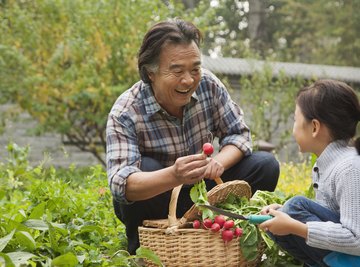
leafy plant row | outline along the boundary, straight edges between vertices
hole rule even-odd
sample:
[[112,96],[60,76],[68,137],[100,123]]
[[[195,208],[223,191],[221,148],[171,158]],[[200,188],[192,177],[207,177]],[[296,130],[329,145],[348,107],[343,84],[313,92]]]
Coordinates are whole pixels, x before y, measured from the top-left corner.
[[125,251],[126,243],[123,224],[116,219],[111,204],[111,195],[107,187],[106,173],[100,165],[78,170],[74,165],[65,170],[52,167],[44,167],[44,162],[35,167],[30,167],[27,160],[28,148],[20,148],[15,144],[8,144],[9,159],[0,165],[0,174],[2,178],[0,184],[0,266],[133,266],[137,266],[136,260],[141,257],[154,257],[151,252],[140,249],[137,256],[131,256]]
[[[66,169],[56,169],[45,161],[34,167],[29,165],[27,158],[29,151],[28,147],[23,148],[11,143],[7,147],[9,157],[0,165],[0,266],[109,266],[139,266],[139,260],[145,258],[161,266],[161,262],[153,252],[143,248],[139,248],[136,255],[129,255],[126,250],[127,241],[123,224],[114,215],[111,198],[111,194],[108,188],[106,173],[101,165],[92,166],[87,168],[77,168],[74,164]],[[260,192],[255,194],[249,202],[243,199],[229,198],[226,205],[222,207],[244,215],[257,213],[261,207],[272,202],[282,202],[293,194],[309,194],[306,190],[309,183],[298,175],[303,174],[310,177],[309,169],[306,163],[300,164],[282,164],[277,193]],[[265,251],[262,266],[297,266],[295,261],[290,257],[282,252],[265,234],[260,232],[255,226],[244,221],[235,223],[245,230],[240,240],[246,257],[250,259],[256,254],[258,245],[263,239],[267,247]]]

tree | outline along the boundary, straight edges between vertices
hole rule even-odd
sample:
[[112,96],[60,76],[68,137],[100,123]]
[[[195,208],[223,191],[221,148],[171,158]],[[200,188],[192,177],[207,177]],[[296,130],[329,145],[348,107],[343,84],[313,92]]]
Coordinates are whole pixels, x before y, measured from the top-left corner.
[[203,52],[207,54],[215,54],[219,56],[244,58],[248,57],[280,61],[335,65],[360,66],[360,24],[359,1],[341,0],[320,0],[316,1],[306,0],[295,1],[291,0],[253,0],[249,1],[233,0],[208,1],[207,8],[213,10],[214,14],[213,18],[208,21],[208,27],[206,33],[205,44]]
[[[117,97],[139,79],[137,68],[137,52],[144,34],[151,24],[163,19],[176,17],[182,14],[183,7],[181,3],[167,1],[165,5],[162,1],[92,0],[63,1],[58,0],[17,1],[0,1],[0,79],[0,93],[5,101],[15,101],[34,118],[39,122],[38,133],[52,131],[62,134],[65,140],[94,155],[101,163],[105,164],[103,154],[105,150],[105,131],[107,114]],[[186,18],[191,19],[198,16],[195,11]]]
[[[2,76],[1,91],[11,93],[13,98],[40,123],[39,131],[53,131],[61,133],[68,141],[73,143],[83,150],[91,152],[104,164],[102,154],[105,148],[105,132],[106,116],[117,96],[129,86],[134,80],[138,79],[137,70],[136,53],[143,34],[151,22],[168,16],[171,12],[165,5],[146,1],[137,1],[136,6],[133,2],[124,0],[118,1],[52,1],[40,0],[38,1],[8,1],[1,5],[2,22],[1,27],[1,70]],[[6,73],[13,73],[6,78]]]

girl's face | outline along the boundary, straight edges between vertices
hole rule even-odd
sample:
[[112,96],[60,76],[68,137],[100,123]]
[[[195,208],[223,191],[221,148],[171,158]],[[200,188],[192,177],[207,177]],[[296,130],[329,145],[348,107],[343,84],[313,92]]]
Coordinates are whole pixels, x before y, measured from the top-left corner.
[[314,145],[313,130],[312,122],[305,119],[299,106],[297,105],[296,104],[294,119],[293,131],[293,135],[299,147],[300,152],[313,152]]

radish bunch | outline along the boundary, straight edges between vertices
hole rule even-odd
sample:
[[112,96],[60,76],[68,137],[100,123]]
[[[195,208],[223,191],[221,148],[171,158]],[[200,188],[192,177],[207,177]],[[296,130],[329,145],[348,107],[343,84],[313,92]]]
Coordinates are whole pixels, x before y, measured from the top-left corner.
[[241,237],[243,232],[242,228],[236,227],[234,221],[230,219],[226,219],[225,217],[221,215],[217,215],[213,220],[209,218],[203,219],[202,223],[198,220],[194,220],[193,224],[193,228],[197,229],[201,228],[208,229],[215,233],[220,232],[222,238],[225,243],[229,242],[235,238]]

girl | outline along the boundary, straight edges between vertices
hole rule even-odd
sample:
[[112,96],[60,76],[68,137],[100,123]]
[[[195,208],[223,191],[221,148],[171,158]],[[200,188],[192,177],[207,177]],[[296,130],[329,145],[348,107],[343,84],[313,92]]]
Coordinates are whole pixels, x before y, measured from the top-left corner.
[[296,196],[287,201],[282,207],[276,203],[262,208],[262,214],[272,214],[274,218],[261,224],[260,228],[266,231],[277,244],[296,258],[304,262],[306,266],[360,266],[360,142],[360,136],[355,141],[355,148],[347,144],[355,135],[360,116],[360,109],[358,97],[352,88],[344,83],[332,80],[319,80],[312,85],[299,90],[296,100],[295,119],[293,129],[293,134],[301,152],[312,152],[318,157],[312,172],[313,187],[316,195],[315,201],[301,196]]

